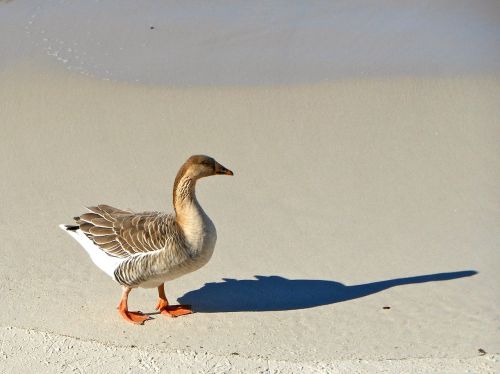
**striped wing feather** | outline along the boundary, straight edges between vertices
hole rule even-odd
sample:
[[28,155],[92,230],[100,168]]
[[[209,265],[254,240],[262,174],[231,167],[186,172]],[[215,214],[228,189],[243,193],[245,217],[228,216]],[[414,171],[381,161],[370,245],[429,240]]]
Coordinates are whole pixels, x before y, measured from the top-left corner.
[[175,224],[175,220],[169,215],[154,212],[136,213],[125,211],[106,205],[99,205],[95,207],[89,207],[90,213],[85,213],[75,219],[81,230],[98,246],[104,251],[110,255],[117,257],[125,258],[137,253],[145,253],[158,250],[164,248],[167,243],[166,233],[170,231]]

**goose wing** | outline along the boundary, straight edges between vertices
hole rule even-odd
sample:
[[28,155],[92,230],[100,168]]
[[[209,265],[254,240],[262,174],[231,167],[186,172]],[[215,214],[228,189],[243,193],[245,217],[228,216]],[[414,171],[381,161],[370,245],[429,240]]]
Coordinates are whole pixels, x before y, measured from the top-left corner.
[[95,207],[88,207],[90,213],[83,214],[75,219],[81,230],[101,249],[108,254],[112,256],[123,258],[129,257],[137,253],[145,253],[159,250],[165,247],[179,235],[177,224],[173,216],[168,214],[155,212],[133,213],[115,208],[107,205],[99,205]]

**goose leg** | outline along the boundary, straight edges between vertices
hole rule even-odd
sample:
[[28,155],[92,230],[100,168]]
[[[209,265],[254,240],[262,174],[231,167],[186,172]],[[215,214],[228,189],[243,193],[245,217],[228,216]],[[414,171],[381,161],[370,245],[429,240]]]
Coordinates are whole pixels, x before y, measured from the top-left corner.
[[169,305],[168,301],[166,297],[164,288],[164,284],[161,284],[158,288],[159,299],[157,304],[156,309],[160,311],[161,314],[167,315],[171,317],[177,317],[179,316],[193,313],[190,305]]
[[139,311],[134,312],[128,311],[128,295],[132,289],[129,287],[124,286],[123,289],[121,299],[119,304],[117,308],[121,316],[127,321],[131,323],[138,324],[143,324],[147,320],[151,318]]

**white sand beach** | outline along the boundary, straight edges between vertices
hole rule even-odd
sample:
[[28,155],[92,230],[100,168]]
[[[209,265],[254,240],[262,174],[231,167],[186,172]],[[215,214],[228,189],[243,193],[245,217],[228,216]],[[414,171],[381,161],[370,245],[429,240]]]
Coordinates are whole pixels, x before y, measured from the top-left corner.
[[[0,296],[0,372],[21,373],[31,366],[42,372],[285,372],[494,373],[500,371],[500,274],[499,232],[500,214],[500,8],[495,1],[459,2],[382,2],[376,7],[367,1],[302,3],[276,2],[251,6],[243,2],[190,3],[119,1],[0,1],[0,203]],[[115,310],[121,291],[57,225],[68,222],[86,206],[103,203],[136,211],[154,210],[171,211],[171,189],[177,169],[188,156],[200,153],[211,155],[236,173],[233,178],[213,177],[199,182],[197,191],[200,202],[217,226],[218,240],[213,259],[201,270],[165,284],[168,298],[191,304],[197,313],[172,320],[157,314],[141,327],[124,323]],[[156,291],[140,289],[130,293],[130,308],[154,313]]]

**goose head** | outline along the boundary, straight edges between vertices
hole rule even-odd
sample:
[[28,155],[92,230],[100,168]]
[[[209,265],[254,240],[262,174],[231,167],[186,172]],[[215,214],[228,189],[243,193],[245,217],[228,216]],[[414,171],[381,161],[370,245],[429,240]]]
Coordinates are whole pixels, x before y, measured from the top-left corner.
[[226,168],[211,157],[204,155],[194,155],[187,160],[183,166],[184,171],[184,175],[193,179],[198,179],[204,177],[215,175],[233,175],[232,171]]

